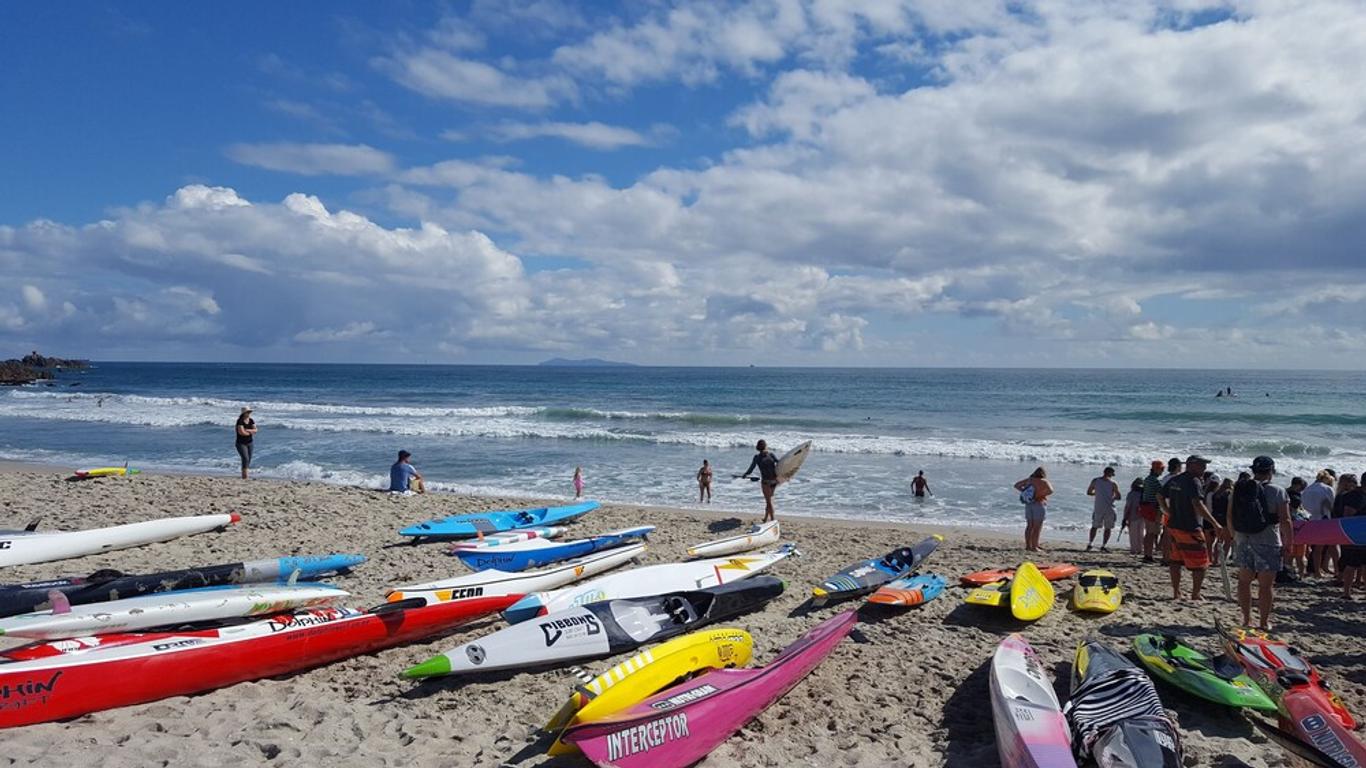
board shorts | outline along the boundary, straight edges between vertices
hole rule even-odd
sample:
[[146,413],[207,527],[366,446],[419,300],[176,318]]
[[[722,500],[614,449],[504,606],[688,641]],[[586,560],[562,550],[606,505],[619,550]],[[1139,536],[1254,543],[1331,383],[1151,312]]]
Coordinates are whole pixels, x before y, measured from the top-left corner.
[[1140,503],[1138,511],[1140,516],[1146,521],[1152,523],[1158,520],[1159,506],[1155,503]]
[[1031,502],[1025,505],[1025,518],[1027,522],[1042,522],[1046,516],[1046,506],[1038,502]]
[[1256,572],[1279,572],[1282,567],[1282,555],[1281,546],[1276,543],[1263,543],[1254,538],[1238,532],[1235,536],[1233,555],[1235,564],[1241,568]]
[[1091,520],[1091,528],[1098,528],[1111,529],[1115,526],[1116,520],[1116,512],[1113,508],[1107,509],[1094,509]]
[[1341,547],[1340,562],[1340,566],[1344,568],[1349,567],[1366,567],[1366,546],[1345,545]]
[[1202,530],[1188,531],[1166,528],[1169,545],[1168,559],[1173,565],[1178,563],[1190,570],[1200,570],[1207,569],[1210,565],[1210,557],[1205,545],[1205,536]]

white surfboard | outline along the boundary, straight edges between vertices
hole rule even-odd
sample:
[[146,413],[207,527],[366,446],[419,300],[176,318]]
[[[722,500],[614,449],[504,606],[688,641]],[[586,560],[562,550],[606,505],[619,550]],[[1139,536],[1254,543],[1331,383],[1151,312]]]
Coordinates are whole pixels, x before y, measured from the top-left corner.
[[781,560],[798,553],[794,545],[788,544],[772,552],[732,558],[719,558],[646,566],[600,577],[583,583],[553,591],[529,594],[502,614],[511,623],[517,623],[542,615],[602,600],[643,597],[670,592],[702,589],[754,576]]
[[787,452],[779,459],[777,469],[777,484],[782,484],[790,480],[799,470],[811,451],[812,441],[807,440]]
[[646,551],[647,545],[641,542],[563,562],[542,569],[513,573],[492,569],[442,580],[393,588],[386,598],[392,602],[413,598],[421,598],[428,604],[506,595],[525,594],[554,589],[584,578],[603,573],[636,558]]
[[0,530],[0,566],[49,562],[163,541],[222,528],[241,520],[239,513],[222,514],[166,518],[110,527],[77,531],[30,531]]
[[568,529],[562,526],[539,526],[535,527],[485,535],[482,538],[456,542],[450,546],[449,550],[451,554],[464,551],[478,551],[503,547],[531,540],[553,539],[565,533]]
[[349,595],[346,591],[322,584],[223,586],[152,594],[119,600],[69,607],[69,612],[41,611],[0,619],[0,636],[52,640],[149,629],[158,627],[298,610],[330,605]]
[[778,542],[781,537],[779,522],[775,520],[761,524],[756,524],[743,533],[692,546],[687,549],[687,554],[691,557],[717,557],[747,551]]

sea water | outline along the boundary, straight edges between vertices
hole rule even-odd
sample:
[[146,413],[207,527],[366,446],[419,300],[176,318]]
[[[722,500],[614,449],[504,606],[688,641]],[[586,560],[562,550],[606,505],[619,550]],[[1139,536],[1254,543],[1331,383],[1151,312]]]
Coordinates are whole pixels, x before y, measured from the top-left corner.
[[[1048,528],[1074,538],[1089,526],[1091,503],[1084,489],[1105,465],[1115,465],[1123,488],[1153,460],[1202,452],[1220,474],[1240,471],[1259,453],[1275,457],[1284,481],[1329,465],[1342,472],[1366,472],[1366,381],[1359,373],[1130,370],[845,369],[411,366],[97,363],[91,370],[62,372],[56,382],[0,390],[0,458],[76,466],[131,464],[142,469],[234,474],[237,468],[233,424],[243,404],[256,408],[255,475],[381,487],[398,450],[407,449],[434,490],[533,498],[571,497],[573,468],[582,466],[587,496],[605,501],[696,507],[696,473],[705,457],[715,470],[713,507],[757,516],[763,509],[758,484],[731,478],[745,470],[760,437],[780,453],[806,439],[814,440],[813,453],[795,480],[778,491],[779,513],[1021,529],[1023,508],[1010,486],[1042,464],[1057,489],[1049,509]],[[913,500],[909,481],[924,469],[935,496]],[[1213,396],[1231,386],[1236,397]]]

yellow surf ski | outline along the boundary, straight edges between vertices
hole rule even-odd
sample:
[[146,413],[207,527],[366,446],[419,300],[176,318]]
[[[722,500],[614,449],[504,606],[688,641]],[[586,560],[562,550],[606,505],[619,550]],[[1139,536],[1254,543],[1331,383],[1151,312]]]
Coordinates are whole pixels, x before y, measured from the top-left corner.
[[1033,621],[1039,619],[1049,611],[1054,603],[1055,593],[1053,586],[1033,562],[1026,561],[1020,565],[1010,585],[1010,607],[1015,618],[1024,621]]
[[[677,682],[709,669],[746,666],[752,657],[753,641],[749,632],[736,628],[717,628],[690,633],[644,651],[617,665],[590,681],[576,687],[569,700],[547,724],[546,730],[559,734],[570,725],[600,719],[625,709]],[[553,755],[576,753],[578,748],[561,741],[558,736],[547,752]]]
[[972,589],[965,598],[966,603],[974,605],[1000,607],[1007,604],[1010,591],[1010,580],[1000,580]]
[[1101,569],[1087,570],[1079,576],[1077,585],[1073,588],[1072,603],[1076,610],[1103,613],[1113,613],[1121,606],[1122,596],[1118,578],[1114,573]]

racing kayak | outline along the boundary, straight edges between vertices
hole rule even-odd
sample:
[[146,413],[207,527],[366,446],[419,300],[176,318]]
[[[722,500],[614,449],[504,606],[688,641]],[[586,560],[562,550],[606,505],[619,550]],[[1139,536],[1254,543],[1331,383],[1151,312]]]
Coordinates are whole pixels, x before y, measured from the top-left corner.
[[1086,638],[1078,645],[1072,675],[1072,695],[1063,711],[1071,724],[1074,748],[1081,759],[1092,758],[1097,765],[1109,768],[1182,768],[1182,751],[1178,732],[1164,710],[1152,681],[1144,672],[1107,645],[1093,638]]
[[1208,701],[1233,707],[1242,707],[1273,712],[1277,710],[1276,704],[1244,673],[1240,664],[1223,655],[1214,660],[1182,642],[1180,638],[1169,634],[1140,634],[1133,639],[1133,648],[1140,661],[1154,677],[1162,681]]
[[1000,643],[992,659],[990,670],[990,697],[999,758],[1003,768],[1077,768],[1072,755],[1070,733],[1057,696],[1035,651],[1021,634],[1011,634]]
[[655,526],[647,525],[624,529],[572,541],[560,542],[537,538],[487,549],[452,551],[465,565],[475,571],[494,569],[506,572],[515,572],[587,555],[591,553],[623,546],[637,539],[644,539],[655,530]]
[[0,707],[0,728],[66,719],[97,711],[201,692],[243,682],[291,673],[439,634],[506,607],[513,598],[498,597],[415,608],[402,602],[364,611],[342,608],[313,609],[220,628],[189,631],[120,634],[32,644],[0,653],[0,691],[4,691],[4,706]]
[[867,599],[869,603],[897,606],[911,606],[923,604],[939,596],[946,586],[946,579],[938,574],[915,574],[892,581],[882,586]]
[[542,590],[552,590],[593,575],[600,574],[634,559],[646,551],[647,545],[642,542],[601,552],[541,569],[519,573],[509,573],[493,569],[432,582],[396,587],[386,597],[391,602],[420,599],[426,604],[508,595],[518,598]]
[[304,583],[289,585],[235,585],[156,593],[118,600],[73,607],[64,604],[58,609],[23,614],[0,619],[0,636],[47,640],[141,630],[192,623],[245,617],[331,605],[350,595],[346,591],[323,584]]
[[880,558],[859,561],[848,566],[826,580],[818,587],[812,588],[813,604],[821,605],[828,601],[865,595],[894,580],[910,574],[937,548],[943,537],[933,534],[912,547],[896,549]]
[[693,558],[716,557],[747,551],[778,542],[782,536],[779,521],[775,520],[767,523],[756,524],[743,533],[688,547],[687,552],[688,556]]
[[71,606],[129,598],[145,594],[231,584],[254,583],[286,583],[292,579],[308,581],[344,573],[366,561],[367,557],[357,554],[335,554],[333,555],[284,557],[138,575],[127,574],[114,570],[100,570],[88,576],[0,586],[0,617],[50,609],[53,591],[62,594]]
[[560,536],[568,530],[565,526],[536,526],[491,534],[476,539],[457,541],[450,546],[447,554],[454,555],[464,551],[485,550],[538,538],[552,539]]
[[749,633],[737,628],[713,628],[677,637],[640,653],[576,687],[567,702],[545,727],[546,731],[558,735],[546,752],[553,755],[577,752],[577,748],[563,742],[557,737],[566,728],[579,723],[593,721],[615,713],[681,680],[689,679],[706,670],[747,666],[752,656],[753,640]]
[[[1015,574],[1014,568],[1003,570],[987,570],[971,573],[960,578],[960,583],[965,586],[974,587],[1012,579]],[[1049,581],[1055,581],[1067,578],[1078,573],[1080,569],[1076,565],[1064,563],[1054,563],[1037,566],[1042,575]]]
[[572,505],[518,510],[494,511],[459,515],[426,521],[400,530],[399,535],[418,538],[468,538],[535,526],[546,526],[571,520],[594,510],[601,506],[595,500]]
[[224,528],[239,521],[242,517],[236,513],[166,518],[122,525],[78,531],[35,531],[36,523],[21,531],[0,530],[0,566],[19,565],[54,561],[174,539],[183,536]]
[[753,611],[783,592],[783,580],[770,576],[763,576],[701,590],[669,593],[642,598],[607,600],[552,613],[530,622],[513,625],[445,652],[404,671],[404,677],[419,678],[546,666],[622,653],[648,643],[662,641],[715,622]]
[[617,714],[573,726],[565,731],[563,740],[576,745],[597,765],[621,768],[680,768],[696,763],[792,689],[830,655],[858,621],[852,609],[823,622],[787,648],[769,664],[761,668],[712,670],[658,693]]
[[609,599],[645,597],[664,593],[702,589],[751,577],[781,560],[798,553],[794,545],[787,544],[771,552],[728,558],[720,558],[645,566],[602,576],[584,583],[548,592],[530,593],[504,612],[504,618],[512,624],[571,607]]
[[1072,592],[1072,603],[1075,610],[1102,613],[1112,613],[1118,609],[1122,602],[1122,593],[1117,576],[1108,570],[1096,569],[1086,571],[1079,576]]

